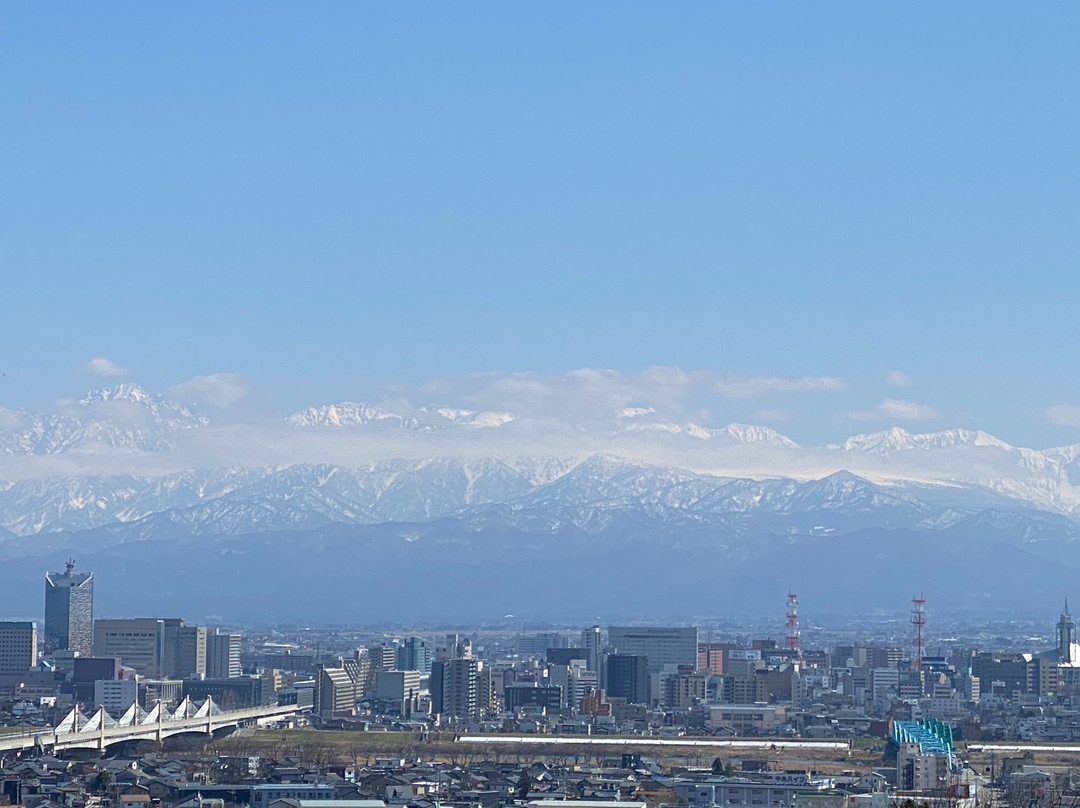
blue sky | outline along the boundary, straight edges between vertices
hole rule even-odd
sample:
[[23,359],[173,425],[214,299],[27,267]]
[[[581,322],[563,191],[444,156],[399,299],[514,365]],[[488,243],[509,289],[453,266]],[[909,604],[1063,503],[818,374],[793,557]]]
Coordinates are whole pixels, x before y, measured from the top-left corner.
[[[0,22],[1,116],[0,259],[6,290],[0,338],[0,407],[37,406],[100,384],[83,366],[93,357],[107,357],[154,391],[198,375],[237,373],[258,405],[271,410],[398,393],[421,396],[428,381],[526,371],[552,377],[577,368],[609,368],[631,377],[656,364],[734,379],[841,378],[834,390],[764,385],[762,395],[698,401],[714,424],[771,415],[775,427],[803,442],[822,441],[895,423],[923,431],[959,425],[986,429],[1012,442],[1038,446],[1080,441],[1079,317],[1080,59],[1075,42],[1080,10],[1075,4],[745,4],[187,4],[182,6],[25,4],[4,8]],[[889,370],[904,371],[907,385],[889,385]]]

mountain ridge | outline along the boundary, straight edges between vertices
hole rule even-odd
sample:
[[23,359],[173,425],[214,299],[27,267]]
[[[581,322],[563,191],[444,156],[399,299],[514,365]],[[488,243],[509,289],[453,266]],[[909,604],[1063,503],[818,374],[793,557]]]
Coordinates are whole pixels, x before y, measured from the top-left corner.
[[[502,410],[431,405],[415,408],[349,402],[311,407],[234,432],[227,422],[128,383],[57,404],[51,412],[2,411],[0,451],[9,457],[72,458],[90,465],[102,456],[132,461],[129,473],[92,473],[61,466],[59,472],[0,477],[0,529],[25,538],[106,528],[146,536],[156,528],[203,536],[337,525],[416,523],[444,518],[491,519],[531,530],[544,523],[575,524],[588,532],[632,512],[644,519],[708,523],[737,536],[770,531],[800,535],[896,525],[939,533],[981,520],[1005,525],[1018,538],[1055,535],[1070,541],[1080,521],[1080,445],[1038,450],[1013,446],[979,430],[957,429],[915,434],[899,427],[855,435],[838,444],[804,447],[771,428],[736,422],[717,429],[664,417],[653,407],[623,407],[589,427],[550,423]],[[283,447],[272,463],[231,456],[222,437]],[[204,443],[223,444],[225,461],[198,462],[199,444],[188,439],[205,434]],[[136,463],[147,458],[183,464],[179,470],[143,471]]]

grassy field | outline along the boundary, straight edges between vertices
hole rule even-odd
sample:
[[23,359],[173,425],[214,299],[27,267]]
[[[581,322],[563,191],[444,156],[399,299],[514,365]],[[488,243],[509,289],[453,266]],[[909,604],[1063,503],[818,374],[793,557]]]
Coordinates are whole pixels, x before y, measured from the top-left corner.
[[744,758],[777,761],[785,767],[836,772],[849,770],[866,771],[881,761],[880,753],[856,748],[853,752],[835,750],[784,748],[782,740],[777,740],[777,750],[745,747],[714,748],[674,745],[661,748],[642,743],[642,738],[626,737],[625,743],[600,746],[584,744],[562,744],[466,743],[456,742],[451,734],[433,734],[426,740],[419,740],[407,733],[301,730],[262,730],[234,735],[214,742],[208,750],[218,754],[245,756],[257,755],[277,759],[292,757],[317,765],[341,762],[361,765],[373,763],[376,758],[416,757],[464,765],[484,760],[522,764],[540,760],[560,765],[588,764],[634,751],[676,765],[708,767],[716,756],[724,760]]
[[[427,740],[420,740],[408,733],[337,731],[300,729],[244,731],[213,742],[208,749],[212,753],[243,756],[256,755],[277,759],[292,757],[318,766],[338,762],[361,765],[373,763],[376,758],[418,758],[466,765],[485,760],[523,764],[539,760],[561,765],[586,764],[619,757],[623,753],[637,752],[670,765],[709,766],[714,758],[769,760],[784,768],[809,769],[830,773],[845,771],[867,772],[874,766],[885,765],[880,748],[884,742],[875,738],[856,739],[852,751],[812,749],[784,746],[783,739],[777,739],[777,750],[744,747],[716,748],[670,746],[661,748],[642,743],[642,738],[624,737],[625,743],[601,746],[568,744],[460,743],[449,733],[432,734]],[[1058,771],[1080,771],[1080,743],[1074,750],[1050,752],[1032,751],[1032,760],[1037,766]],[[968,752],[962,742],[956,750],[980,774],[991,766],[999,769],[1005,757],[1024,757],[1023,752]]]
[[43,731],[42,728],[29,725],[21,725],[19,726],[0,726],[0,734],[16,734],[26,732],[39,732]]

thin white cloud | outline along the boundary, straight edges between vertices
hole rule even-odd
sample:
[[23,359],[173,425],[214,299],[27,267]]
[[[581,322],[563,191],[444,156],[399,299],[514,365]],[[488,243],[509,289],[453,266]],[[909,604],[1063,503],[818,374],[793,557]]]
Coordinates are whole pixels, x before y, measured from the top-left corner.
[[843,378],[824,376],[809,376],[798,378],[790,378],[775,376],[760,376],[756,377],[732,377],[716,380],[714,390],[725,398],[746,399],[780,393],[805,393],[832,392],[846,389],[847,383]]
[[[425,385],[420,391],[426,395],[435,395],[455,405],[510,412],[527,420],[556,421],[577,427],[612,428],[614,418],[629,411],[659,422],[707,421],[710,413],[731,418],[730,405],[714,406],[718,398],[744,400],[780,393],[816,393],[843,390],[848,386],[844,379],[830,376],[781,377],[775,376],[722,377],[712,370],[687,370],[674,366],[651,366],[640,371],[628,373],[605,368],[581,368],[562,373],[546,374],[528,372],[480,374],[464,378],[442,380],[436,385]],[[771,420],[781,420],[773,411]]]
[[94,375],[106,377],[119,377],[129,375],[129,370],[115,362],[105,357],[94,357],[82,366],[83,371]]
[[217,373],[206,375],[200,375],[172,387],[167,391],[170,397],[188,402],[204,402],[221,409],[228,408],[242,399],[247,395],[247,385],[243,377],[235,373]]
[[931,420],[940,417],[939,413],[931,406],[903,400],[887,398],[880,402],[877,406],[870,410],[850,412],[848,416],[853,419],[862,421],[917,420]]
[[1044,409],[1041,414],[1044,420],[1054,425],[1070,427],[1080,427],[1080,406],[1060,404]]
[[427,382],[420,388],[422,392],[430,394],[437,394],[445,392],[451,388],[451,386],[445,379],[435,379]]
[[628,407],[620,411],[617,417],[621,419],[634,418],[655,414],[655,408],[649,407]]
[[886,381],[889,386],[896,387],[906,387],[911,385],[912,381],[910,376],[902,370],[893,369],[886,372]]
[[716,376],[707,371],[685,371],[677,367],[655,366],[630,374],[608,369],[582,368],[559,374],[541,374],[526,372],[505,374],[495,373],[472,377],[464,382],[463,396],[469,402],[484,408],[510,411],[525,417],[544,419],[554,418],[573,423],[584,423],[605,420],[628,408],[654,408],[658,413],[668,416],[684,413],[684,401],[694,392],[708,390]]
[[[555,459],[554,467],[598,453],[729,477],[786,477],[818,479],[842,468],[876,481],[984,482],[995,475],[1011,490],[1033,491],[1051,508],[1061,507],[1055,481],[1044,483],[1042,466],[1003,452],[981,452],[994,441],[945,434],[939,442],[930,435],[924,442],[942,447],[931,452],[852,452],[837,447],[792,446],[780,440],[731,441],[741,430],[709,437],[694,424],[716,429],[729,421],[777,422],[787,415],[801,423],[811,416],[792,405],[789,410],[775,409],[773,400],[722,400],[715,388],[719,378],[715,372],[656,367],[633,373],[588,368],[566,373],[496,373],[464,377],[446,377],[438,392],[383,400],[383,406],[402,417],[351,429],[299,428],[244,403],[206,420],[182,419],[155,399],[142,408],[134,396],[85,404],[77,400],[56,403],[38,419],[37,414],[0,410],[0,480],[87,475],[152,476],[187,469],[283,466],[301,463],[330,463],[351,468],[382,460],[430,461],[435,458]],[[187,380],[168,392],[173,398],[222,406],[238,401],[248,387],[238,374],[218,373]],[[855,418],[890,420],[908,428],[938,414],[928,405],[887,398]],[[512,413],[518,417],[495,428],[476,429],[461,419],[426,428],[433,406]],[[1063,423],[1080,422],[1080,408],[1053,407],[1043,415]],[[55,433],[65,439],[43,449],[42,424],[55,416]],[[797,389],[835,389],[832,383],[795,385]],[[98,438],[116,434],[125,440],[115,447]],[[129,435],[136,434],[143,449],[132,450]],[[971,461],[974,451],[989,460]],[[415,415],[417,428],[407,424]]]
[[760,422],[782,422],[788,420],[789,416],[789,411],[782,409],[761,409],[754,413],[753,420]]
[[28,419],[26,413],[2,407],[0,407],[0,429],[13,429],[26,427],[25,426]]

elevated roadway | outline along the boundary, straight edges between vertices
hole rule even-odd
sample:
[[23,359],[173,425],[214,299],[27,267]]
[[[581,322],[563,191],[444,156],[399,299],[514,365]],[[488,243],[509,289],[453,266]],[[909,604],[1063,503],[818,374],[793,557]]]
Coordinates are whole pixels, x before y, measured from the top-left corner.
[[304,711],[295,705],[266,706],[226,711],[221,709],[208,697],[203,704],[196,706],[187,698],[172,712],[158,704],[149,714],[134,704],[120,719],[115,719],[102,709],[89,718],[75,708],[55,727],[0,735],[0,752],[35,750],[52,753],[70,749],[95,749],[101,751],[114,744],[140,740],[161,741],[168,737],[184,733],[212,734],[216,730],[292,716]]

